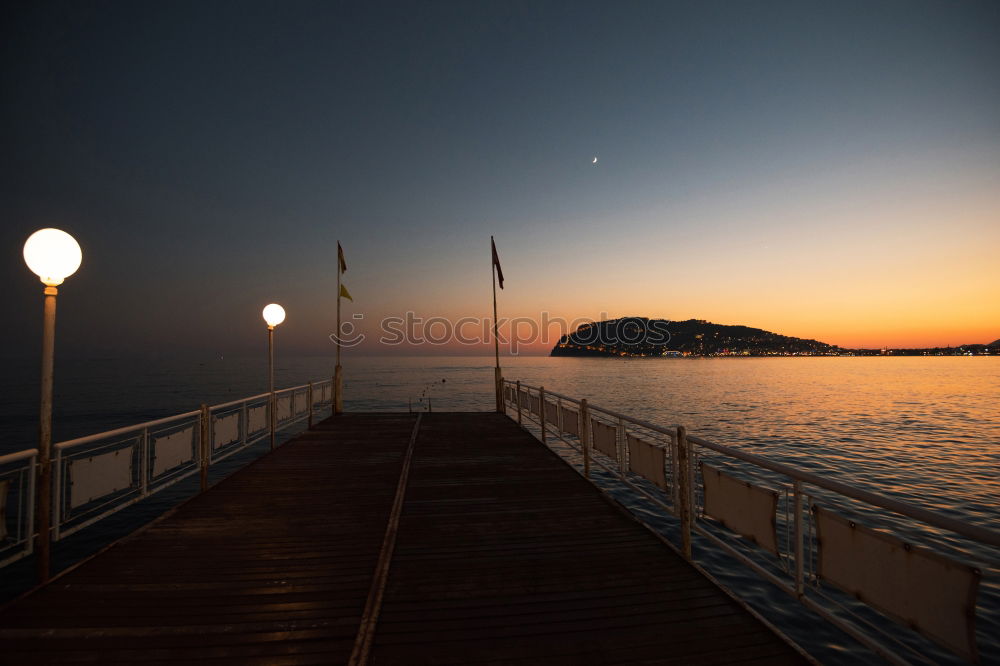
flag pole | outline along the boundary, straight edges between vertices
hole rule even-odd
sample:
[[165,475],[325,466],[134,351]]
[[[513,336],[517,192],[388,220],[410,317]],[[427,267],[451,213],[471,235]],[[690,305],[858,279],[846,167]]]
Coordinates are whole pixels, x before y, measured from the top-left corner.
[[334,376],[334,399],[333,410],[334,414],[341,414],[343,410],[343,401],[342,390],[343,382],[341,362],[341,342],[340,337],[342,333],[341,328],[341,272],[342,264],[341,260],[342,250],[338,240],[337,245],[338,254],[337,259],[337,285],[336,316],[337,320],[336,325],[336,360]]
[[493,314],[495,353],[495,385],[496,411],[503,414],[502,389],[502,378],[499,359],[498,321],[497,312],[496,285],[496,270],[493,257],[494,255],[495,242],[491,234],[491,275],[493,299]]

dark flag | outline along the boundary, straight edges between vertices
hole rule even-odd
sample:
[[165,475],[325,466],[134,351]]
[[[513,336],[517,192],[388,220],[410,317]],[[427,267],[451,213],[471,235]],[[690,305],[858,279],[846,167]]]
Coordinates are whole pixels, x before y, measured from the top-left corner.
[[503,275],[495,243],[491,235],[492,262],[496,269],[498,283],[500,288],[503,289],[504,276]]
[[343,273],[347,271],[346,263],[343,251],[339,241],[337,245],[338,247],[338,256],[340,272]]

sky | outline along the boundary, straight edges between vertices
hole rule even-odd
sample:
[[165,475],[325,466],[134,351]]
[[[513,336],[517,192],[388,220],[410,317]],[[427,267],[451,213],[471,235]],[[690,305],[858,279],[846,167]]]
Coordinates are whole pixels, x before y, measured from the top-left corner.
[[[31,231],[51,225],[74,234],[84,250],[83,267],[59,289],[58,354],[81,357],[254,354],[266,341],[261,307],[277,301],[289,312],[278,342],[286,353],[331,354],[335,326],[336,242],[343,242],[348,265],[344,318],[360,325],[366,353],[482,353],[490,347],[456,343],[393,346],[377,342],[384,317],[439,318],[436,336],[462,317],[491,317],[490,235],[495,236],[506,280],[497,298],[501,317],[566,321],[632,315],[741,324],[850,347],[959,345],[1000,339],[1000,4],[993,2],[362,2],[7,3],[0,26],[0,237],[2,278],[14,316],[3,355],[31,358],[39,352],[42,286],[24,265],[20,249]],[[546,353],[561,330],[554,324],[549,336],[520,346],[521,353]]]

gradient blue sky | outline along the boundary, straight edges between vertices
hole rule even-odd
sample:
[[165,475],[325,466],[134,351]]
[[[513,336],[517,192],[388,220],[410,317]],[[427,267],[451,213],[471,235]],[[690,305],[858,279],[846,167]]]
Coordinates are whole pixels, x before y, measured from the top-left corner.
[[537,318],[542,309],[566,318],[632,314],[745,324],[847,346],[925,345],[992,341],[1000,333],[1000,5],[994,2],[306,3],[208,2],[26,3],[8,5],[2,27],[2,265],[15,315],[8,355],[37,355],[42,289],[20,260],[22,242],[35,229],[51,225],[74,233],[84,248],[84,266],[60,291],[59,352],[76,356],[256,353],[262,340],[261,306],[277,300],[289,311],[280,339],[288,352],[331,352],[336,239],[346,246],[353,306],[369,322],[407,311],[452,318],[490,314],[489,235],[495,234],[507,276],[501,314]]

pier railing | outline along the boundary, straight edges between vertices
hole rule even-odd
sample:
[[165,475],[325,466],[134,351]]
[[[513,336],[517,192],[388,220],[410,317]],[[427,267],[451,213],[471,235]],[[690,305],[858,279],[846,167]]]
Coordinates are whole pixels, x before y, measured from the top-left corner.
[[[273,406],[268,392],[167,417],[57,443],[52,447],[53,493],[52,539],[59,540],[199,473],[205,490],[211,466],[271,436],[272,414],[275,433],[307,421],[311,426],[315,416],[332,407],[332,379],[275,391]],[[0,457],[0,568],[33,553],[34,515],[38,451],[31,449]]]
[[32,552],[33,543],[34,507],[36,468],[38,453],[37,448],[0,456],[0,568]]
[[[983,574],[998,572],[1000,532],[970,523],[687,433],[684,425],[662,426],[536,386],[503,380],[503,402],[509,417],[536,430],[543,443],[555,438],[575,449],[582,457],[582,473],[606,488],[623,483],[672,521],[669,533],[677,535],[675,547],[697,566],[717,570],[722,552],[892,663],[935,663],[956,657],[974,663],[979,659],[976,637],[977,618],[988,626],[1000,621],[996,615],[986,618],[976,611]],[[1000,599],[995,582],[983,591],[995,605]]]

